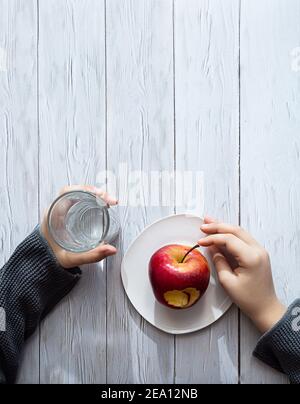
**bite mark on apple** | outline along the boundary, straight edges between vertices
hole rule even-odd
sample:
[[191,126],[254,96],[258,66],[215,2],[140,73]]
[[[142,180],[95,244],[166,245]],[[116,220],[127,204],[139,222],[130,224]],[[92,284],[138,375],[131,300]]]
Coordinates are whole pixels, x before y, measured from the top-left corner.
[[164,292],[164,297],[168,305],[178,308],[188,308],[190,307],[197,302],[200,298],[200,291],[194,288],[187,288],[181,291],[177,290],[169,291],[165,293]]

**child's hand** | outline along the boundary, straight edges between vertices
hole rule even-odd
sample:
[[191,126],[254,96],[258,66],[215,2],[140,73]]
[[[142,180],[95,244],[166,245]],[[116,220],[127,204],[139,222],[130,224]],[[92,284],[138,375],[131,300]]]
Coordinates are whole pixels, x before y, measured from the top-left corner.
[[[205,223],[200,229],[208,236],[199,241],[199,245],[205,247],[211,247],[212,254],[214,263],[218,273],[219,280],[222,285],[231,298],[240,308],[254,323],[260,331],[264,333],[271,329],[283,316],[286,311],[286,309],[277,298],[273,282],[269,256],[266,250],[244,230],[235,226],[216,222],[212,219],[206,218]],[[234,265],[232,261],[236,261]]]
[[[64,250],[54,242],[52,238],[49,233],[47,222],[47,212],[44,216],[43,221],[41,227],[41,231],[43,235],[51,247],[60,265],[64,268],[68,269],[87,264],[95,263],[115,254],[117,252],[116,248],[110,245],[102,245],[88,252],[82,253],[72,253]],[[66,187],[61,190],[61,195],[71,191],[81,190],[94,193],[95,194],[101,196],[104,201],[110,205],[116,205],[117,201],[113,199],[108,195],[104,192],[94,187],[90,186],[73,186],[69,187]]]

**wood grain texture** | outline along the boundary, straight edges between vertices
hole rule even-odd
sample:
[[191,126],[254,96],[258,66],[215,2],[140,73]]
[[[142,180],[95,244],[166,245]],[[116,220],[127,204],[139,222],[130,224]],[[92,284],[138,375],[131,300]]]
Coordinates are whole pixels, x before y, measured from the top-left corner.
[[[172,24],[172,1],[140,0],[108,0],[107,5],[107,76],[108,91],[107,95],[108,129],[108,168],[118,176],[119,164],[126,163],[129,171],[139,170],[148,174],[153,170],[174,173],[174,137]],[[143,206],[147,197],[147,185],[136,180],[136,193],[142,202],[136,208],[130,204],[121,209],[122,236],[119,243],[120,251],[118,257],[111,259],[108,268],[107,298],[108,304],[107,355],[107,382],[112,383],[172,383],[174,379],[174,338],[157,330],[145,322],[135,311],[125,296],[120,277],[121,257],[131,241],[151,222],[174,211],[174,197],[167,208]],[[129,178],[124,187],[125,194],[129,195],[134,186]]]
[[[300,99],[299,95],[300,83],[300,74],[292,70],[291,50],[299,45],[300,37],[300,0],[269,0],[255,1],[242,1],[241,18],[241,123],[242,145],[241,149],[242,223],[264,244],[271,254],[274,276],[278,292],[283,301],[288,304],[300,294],[299,250],[300,240],[299,230],[300,168],[299,150],[300,146],[299,132],[300,128]],[[243,319],[241,338],[241,366],[243,383],[285,383],[287,379],[250,357],[258,336],[247,320]]]
[[[0,265],[6,262],[12,252],[27,234],[32,231],[38,220],[38,195],[37,188],[38,166],[36,157],[38,153],[37,111],[37,78],[36,45],[37,39],[36,30],[37,24],[36,1],[30,1],[0,0],[0,7],[0,101],[0,204],[1,208],[0,223]],[[19,379],[19,383],[36,383],[39,379],[39,339],[37,333],[30,341],[24,353]]]
[[[105,167],[105,45],[104,0],[80,0],[64,1],[48,0],[40,2],[39,78],[40,98],[40,191],[41,207],[46,208],[56,195],[61,186],[67,184],[94,183],[98,172]],[[79,285],[71,294],[47,319],[41,329],[41,383],[104,383],[106,378],[106,275],[102,265],[84,268],[83,277]]]
[[[235,0],[223,2],[216,0],[204,1],[190,0],[186,2],[178,0],[175,3],[175,66],[176,142],[177,148],[176,163],[177,171],[188,170],[203,172],[204,183],[197,197],[204,200],[204,211],[193,212],[201,216],[205,213],[229,222],[238,223],[239,211],[239,170],[238,166],[239,134],[239,79],[238,75],[239,49],[239,1]],[[238,383],[238,331],[237,310],[233,308],[219,321],[211,327],[201,332],[186,336],[177,336],[176,341],[176,383]],[[184,207],[178,207],[178,211],[192,208],[188,199]]]
[[[271,254],[275,281],[280,297],[287,304],[300,295],[299,249],[300,129],[300,72],[293,69],[292,50],[300,46],[300,0],[111,0],[0,0],[0,265],[6,262],[16,246],[33,228],[61,187],[68,183],[95,183],[98,173],[107,168],[114,173],[126,196],[138,195],[142,206],[120,206],[122,233],[119,242],[119,254],[105,265],[92,266],[83,269],[83,278],[78,286],[53,312],[26,346],[18,383],[237,383],[239,378],[238,365],[238,324],[237,311],[234,307],[218,322],[208,329],[198,333],[174,338],[153,328],[138,315],[125,296],[120,278],[121,260],[131,241],[151,222],[169,214],[188,210],[237,223],[240,215],[242,225],[264,244]],[[198,203],[194,207],[190,197],[198,197],[188,189],[182,191],[170,176],[169,203],[164,207],[148,206],[148,180],[130,177],[122,185],[119,178],[127,172],[138,170],[148,175],[153,171],[179,175],[182,171],[202,172]],[[251,357],[259,336],[247,319],[241,318],[240,373],[242,383],[287,383],[287,379]],[[161,185],[160,199],[166,187]],[[187,195],[182,205],[181,194]]]

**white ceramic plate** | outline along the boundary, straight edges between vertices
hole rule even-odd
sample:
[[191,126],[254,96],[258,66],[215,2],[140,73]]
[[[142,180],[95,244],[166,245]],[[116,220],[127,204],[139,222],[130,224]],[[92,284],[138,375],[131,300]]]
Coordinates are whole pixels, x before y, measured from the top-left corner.
[[203,222],[201,218],[191,215],[176,215],[165,218],[153,224],[144,230],[141,234],[132,244],[125,255],[122,264],[121,274],[124,287],[129,299],[135,308],[144,319],[154,326],[163,331],[172,334],[184,334],[194,332],[202,329],[212,324],[220,318],[230,307],[232,303],[218,282],[214,267],[209,257],[204,250],[202,252],[209,261],[212,272],[211,282],[207,291],[203,298],[194,306],[190,309],[178,310],[171,309],[162,305],[156,301],[151,286],[148,274],[148,264],[153,254],[160,248],[169,244],[180,244],[194,246],[203,235],[199,228]]

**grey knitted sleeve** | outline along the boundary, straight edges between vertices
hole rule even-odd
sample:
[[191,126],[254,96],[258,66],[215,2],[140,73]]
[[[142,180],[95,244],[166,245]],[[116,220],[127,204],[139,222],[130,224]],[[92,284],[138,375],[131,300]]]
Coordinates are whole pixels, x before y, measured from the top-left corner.
[[300,299],[298,299],[290,306],[282,320],[271,330],[261,338],[254,352],[254,356],[261,360],[270,366],[283,373],[289,376],[292,384],[300,384]]
[[57,262],[55,257],[46,241],[41,235],[38,228],[21,243],[5,266],[0,271],[0,310],[1,316],[0,327],[0,384],[15,382],[19,363],[20,354],[25,341],[36,329],[39,323],[47,314],[76,284],[81,274],[79,267],[69,271],[62,268]]

